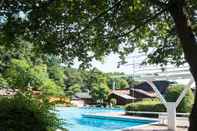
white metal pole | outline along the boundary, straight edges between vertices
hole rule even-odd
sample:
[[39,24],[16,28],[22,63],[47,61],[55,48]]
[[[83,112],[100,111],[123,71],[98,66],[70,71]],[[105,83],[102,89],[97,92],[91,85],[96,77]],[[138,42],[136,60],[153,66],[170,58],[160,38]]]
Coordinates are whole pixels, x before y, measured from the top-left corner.
[[168,129],[171,131],[176,131],[176,103],[174,102],[167,102],[167,106],[168,118]]

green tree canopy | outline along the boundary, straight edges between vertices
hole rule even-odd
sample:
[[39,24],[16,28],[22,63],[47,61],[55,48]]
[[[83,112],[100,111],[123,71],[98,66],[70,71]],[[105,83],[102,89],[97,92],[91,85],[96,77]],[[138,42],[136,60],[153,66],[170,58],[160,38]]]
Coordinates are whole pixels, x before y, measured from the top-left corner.
[[22,60],[18,59],[12,59],[11,62],[4,75],[8,82],[10,87],[13,89],[19,89],[25,91],[29,90],[31,88],[34,90],[44,91],[42,92],[49,95],[62,95],[63,93],[63,88],[59,86],[51,79],[49,77],[47,70],[47,65],[42,64],[40,65],[35,65],[33,66],[25,60],[23,58]]
[[81,91],[81,85],[77,84],[72,84],[74,85],[71,85],[65,89],[65,95],[69,97],[75,96],[74,95],[74,94]]
[[107,101],[107,98],[109,94],[110,91],[108,86],[106,84],[100,83],[95,83],[92,85],[92,89],[90,93],[95,101],[98,103],[99,103],[103,104],[106,99]]
[[108,80],[108,84],[111,89],[113,88],[113,83],[115,87],[115,89],[122,89],[130,87],[129,86],[128,82],[124,79],[122,78],[112,78]]
[[65,77],[64,70],[61,66],[60,68],[60,65],[54,65],[52,66],[48,66],[47,71],[48,69],[49,78],[54,80],[56,83],[58,85],[62,87],[64,87],[64,81]]
[[82,89],[83,83],[83,79],[81,74],[80,71],[79,71],[76,69],[69,68],[65,68],[64,71],[65,75],[64,82],[64,87],[65,85],[64,90],[66,95],[70,97],[74,95],[76,93],[81,91]]
[[[189,6],[188,10],[189,17],[192,25],[195,25],[196,19],[196,14],[195,10],[197,6],[195,0],[190,0],[187,4],[183,2],[179,4],[176,3],[176,0],[168,0],[164,1],[154,0],[147,1],[141,0],[131,0],[127,1],[125,0],[97,1],[81,0],[80,2],[76,1],[51,0],[47,1],[38,0],[31,2],[27,0],[21,1],[6,1],[2,2],[1,7],[2,12],[1,15],[2,22],[1,23],[2,28],[1,39],[2,44],[10,43],[8,45],[13,45],[16,37],[19,36],[28,40],[32,40],[42,50],[57,54],[62,53],[64,59],[68,60],[72,63],[76,56],[81,61],[88,62],[93,58],[99,59],[103,56],[111,52],[117,52],[121,55],[126,54],[133,51],[135,47],[140,47],[141,51],[147,52],[151,48],[155,49],[147,56],[152,59],[148,62],[159,63],[165,63],[169,61],[173,63],[180,64],[184,62],[181,48],[176,35],[175,26],[173,19],[173,7],[177,5],[184,8]],[[182,3],[186,5],[182,6]]]
[[23,59],[23,60],[12,59],[10,64],[5,73],[5,78],[7,79],[10,86],[10,87],[15,88],[19,88],[25,90],[24,88],[27,88],[29,83],[29,81],[28,72],[31,66],[27,61]]

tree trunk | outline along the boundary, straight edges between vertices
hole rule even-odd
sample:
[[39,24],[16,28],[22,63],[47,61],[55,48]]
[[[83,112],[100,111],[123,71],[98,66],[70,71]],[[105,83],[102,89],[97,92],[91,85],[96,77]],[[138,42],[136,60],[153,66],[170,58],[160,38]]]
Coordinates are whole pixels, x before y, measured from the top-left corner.
[[[193,32],[191,28],[191,27],[187,13],[184,7],[186,5],[185,0],[173,0],[174,4],[172,3],[171,3],[172,5],[169,10],[171,15],[173,18],[175,23],[176,31],[177,34],[183,49],[186,61],[188,62],[190,66],[190,70],[194,78],[196,84],[197,82],[197,44],[194,33]],[[196,125],[197,119],[197,92],[196,90],[195,96],[195,100],[192,111],[190,117],[190,124],[189,131],[197,131],[197,123]]]

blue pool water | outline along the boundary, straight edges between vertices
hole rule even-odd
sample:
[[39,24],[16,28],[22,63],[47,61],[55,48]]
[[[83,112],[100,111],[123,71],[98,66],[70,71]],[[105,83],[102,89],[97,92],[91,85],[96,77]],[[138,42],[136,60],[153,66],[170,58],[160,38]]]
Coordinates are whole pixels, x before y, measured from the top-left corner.
[[105,112],[120,112],[124,110],[120,109],[113,109],[95,108],[86,108],[62,107],[58,107],[57,110],[58,115],[61,119],[65,120],[66,124],[64,126],[70,131],[115,131],[120,130],[124,128],[141,125],[146,124],[153,122],[154,121],[145,120],[147,121],[141,120],[129,120],[129,121],[106,119],[97,118],[93,118],[83,117],[82,114],[92,113]]

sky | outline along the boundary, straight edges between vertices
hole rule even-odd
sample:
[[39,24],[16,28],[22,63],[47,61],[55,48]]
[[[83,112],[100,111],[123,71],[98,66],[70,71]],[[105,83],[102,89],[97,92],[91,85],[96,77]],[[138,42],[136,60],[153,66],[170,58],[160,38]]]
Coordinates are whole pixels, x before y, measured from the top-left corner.
[[[106,73],[109,72],[122,72],[126,74],[133,74],[134,67],[137,68],[139,68],[139,63],[140,63],[146,58],[143,55],[136,53],[131,54],[126,57],[126,59],[127,63],[123,65],[118,66],[118,62],[120,62],[120,60],[118,54],[115,54],[111,53],[111,54],[105,57],[103,62],[102,62],[95,60],[94,59],[91,63],[93,68],[94,67],[95,67],[101,71]],[[76,61],[74,66],[76,69],[79,65],[78,61],[77,63]],[[134,62],[135,64],[135,65],[133,64]]]

